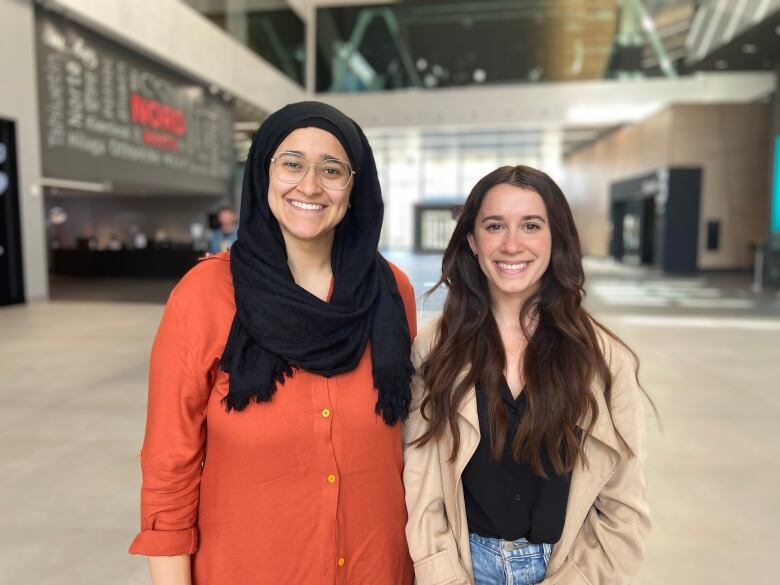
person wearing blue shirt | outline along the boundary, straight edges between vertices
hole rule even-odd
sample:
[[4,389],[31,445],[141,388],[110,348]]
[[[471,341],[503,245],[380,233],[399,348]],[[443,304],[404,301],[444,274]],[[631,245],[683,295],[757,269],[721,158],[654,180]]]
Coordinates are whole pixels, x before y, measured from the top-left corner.
[[238,221],[237,213],[230,207],[225,206],[219,209],[216,214],[219,227],[213,231],[209,246],[209,252],[213,254],[229,250],[231,246],[237,239]]

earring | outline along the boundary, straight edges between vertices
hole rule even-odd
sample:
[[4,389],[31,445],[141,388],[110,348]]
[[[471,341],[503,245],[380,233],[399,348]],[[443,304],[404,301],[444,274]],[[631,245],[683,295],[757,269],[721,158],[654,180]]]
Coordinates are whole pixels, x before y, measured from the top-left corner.
[[350,209],[351,207],[351,203],[348,203],[347,209]]

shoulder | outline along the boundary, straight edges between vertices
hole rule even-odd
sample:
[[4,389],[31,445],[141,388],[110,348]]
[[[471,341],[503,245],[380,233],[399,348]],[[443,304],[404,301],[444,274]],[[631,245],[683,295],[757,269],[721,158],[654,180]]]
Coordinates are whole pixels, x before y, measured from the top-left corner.
[[173,304],[185,316],[190,316],[206,313],[220,315],[224,312],[229,314],[231,318],[235,310],[232,279],[230,268],[229,253],[220,253],[201,258],[195,266],[188,271],[175,287],[170,295],[169,304]]
[[414,341],[412,348],[412,360],[415,367],[418,367],[428,355],[435,342],[439,332],[439,326],[441,317],[437,317],[425,325],[418,333]]
[[[594,322],[594,326],[611,378],[611,385],[609,406],[614,423],[619,427],[622,417],[633,417],[643,400],[643,395],[638,379],[638,361],[631,349],[619,339],[615,337]],[[604,392],[604,384],[599,382],[598,387],[599,391]]]
[[592,322],[597,338],[601,350],[607,365],[612,373],[614,374],[628,368],[634,371],[638,365],[635,356],[629,347],[621,340],[615,337],[596,322]]
[[407,275],[396,265],[385,258],[387,264],[391,270],[396,281],[399,291],[405,299],[409,295],[413,296],[414,294],[412,285]]

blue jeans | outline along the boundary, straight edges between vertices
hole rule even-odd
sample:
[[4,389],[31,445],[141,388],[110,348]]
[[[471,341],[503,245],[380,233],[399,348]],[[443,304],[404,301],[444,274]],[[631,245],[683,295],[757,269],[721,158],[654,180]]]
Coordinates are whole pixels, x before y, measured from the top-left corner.
[[548,562],[552,551],[552,545],[546,544],[533,544],[522,538],[515,541],[508,541],[484,537],[471,533],[469,536],[474,576],[476,585],[535,585],[544,579]]

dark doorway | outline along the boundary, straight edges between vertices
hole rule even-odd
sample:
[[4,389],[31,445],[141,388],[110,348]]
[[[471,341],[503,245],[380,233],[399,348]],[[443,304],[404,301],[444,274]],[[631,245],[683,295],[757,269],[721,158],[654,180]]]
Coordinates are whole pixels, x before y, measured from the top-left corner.
[[657,266],[666,272],[680,274],[697,272],[698,234],[701,169],[663,168],[647,175],[615,182],[610,185],[610,210],[612,225],[612,234],[610,242],[610,255],[617,260],[625,263]]
[[619,201],[613,201],[611,207],[612,235],[610,242],[610,255],[617,260],[631,264],[651,265],[654,261],[655,233],[655,203],[653,197],[648,197],[639,200]]
[[0,305],[5,305],[24,302],[24,284],[23,279],[18,185],[15,125],[12,121],[0,119]]

